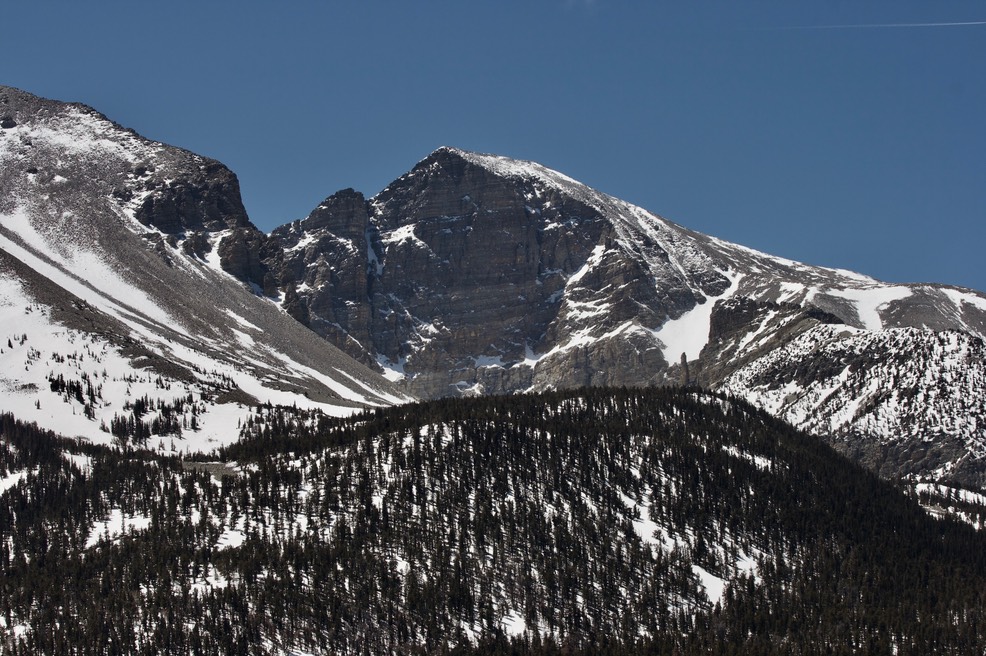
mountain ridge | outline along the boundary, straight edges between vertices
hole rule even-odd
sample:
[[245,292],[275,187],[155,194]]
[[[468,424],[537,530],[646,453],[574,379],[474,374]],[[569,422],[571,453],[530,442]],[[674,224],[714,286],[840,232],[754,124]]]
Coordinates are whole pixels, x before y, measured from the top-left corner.
[[[66,285],[68,307],[82,300],[151,342],[166,361],[203,353],[258,376],[241,381],[240,400],[311,403],[315,398],[358,405],[454,395],[506,393],[598,385],[698,385],[725,390],[766,407],[833,443],[861,442],[868,453],[897,453],[877,469],[889,477],[910,476],[977,486],[986,485],[986,457],[983,448],[986,408],[972,400],[986,396],[982,357],[965,358],[967,387],[938,389],[956,365],[955,356],[935,347],[940,336],[958,330],[968,353],[980,354],[986,326],[986,297],[980,292],[935,284],[887,284],[853,272],[801,264],[698,233],[532,162],[441,147],[370,199],[351,189],[329,196],[307,217],[264,234],[248,221],[235,175],[216,161],[139,138],[86,106],[57,103],[4,87],[0,95],[0,189],[0,239],[6,252]],[[915,445],[948,442],[948,457],[916,469],[909,464]],[[807,370],[827,374],[811,381],[777,354],[811,359]],[[935,358],[895,357],[894,348],[928,350]],[[936,399],[929,411],[902,402],[900,396]],[[310,330],[364,366],[354,365],[301,328]],[[857,411],[851,422],[842,421],[836,400]],[[949,407],[963,407],[963,422],[948,422]],[[905,329],[907,338],[875,339],[885,331]],[[8,384],[44,387],[47,379],[25,379]],[[289,349],[267,342],[274,333]]]
[[[6,272],[20,272],[4,278],[0,306],[8,349],[1,356],[5,371],[3,409],[67,434],[99,441],[134,437],[111,434],[110,426],[121,418],[141,423],[128,406],[146,396],[156,408],[143,422],[161,421],[179,404],[184,432],[171,422],[151,443],[167,449],[210,449],[238,438],[237,416],[244,417],[250,403],[300,403],[332,413],[349,412],[366,404],[399,402],[406,399],[385,381],[326,344],[258,294],[264,283],[258,252],[250,250],[260,234],[245,215],[235,175],[219,163],[186,151],[143,139],[88,107],[47,101],[6,87],[0,89],[0,111],[7,127],[0,129],[0,240]],[[64,384],[93,390],[82,400],[63,393]]]
[[0,651],[7,653],[525,653],[984,653],[986,550],[986,437],[986,347],[978,327],[984,295],[946,287],[886,285],[857,274],[803,265],[702,235],[532,163],[443,147],[371,199],[347,189],[327,197],[308,217],[263,234],[245,216],[235,175],[217,162],[140,138],[91,111],[0,87],[0,581]]
[[[886,330],[911,330],[907,348],[934,341],[943,332],[967,333],[978,353],[986,330],[986,294],[949,285],[884,283],[849,271],[802,264],[698,233],[532,162],[441,147],[370,199],[350,190],[327,199],[309,217],[274,230],[270,235],[284,242],[282,278],[291,289],[294,309],[314,330],[362,361],[381,365],[386,376],[417,397],[530,391],[587,385],[700,384],[767,404],[765,392],[738,384],[769,363],[757,361],[787,345],[811,342],[826,324],[842,323],[847,329],[830,333],[827,339],[844,341],[836,360],[822,367],[861,368],[869,379],[842,394],[845,402],[883,414],[891,410],[875,397],[891,395],[890,381],[909,376],[909,363],[884,352],[902,371],[873,368],[858,352],[873,352],[870,336]],[[976,466],[954,474],[964,455],[953,451],[952,468],[916,471],[903,461],[879,469],[889,476],[932,475],[980,486],[986,484],[980,443],[986,414],[981,404],[970,406],[956,391],[933,411],[947,415],[949,403],[967,410],[972,433],[951,426],[942,433],[890,429],[923,423],[915,409],[888,423],[862,418],[851,426],[831,419],[837,408],[816,403],[809,418],[783,415],[831,441],[859,438],[883,448],[903,440],[965,442]],[[938,370],[952,366],[944,361],[924,361],[932,376],[909,389],[915,396],[932,392]],[[982,357],[967,361],[974,384],[964,397],[985,393]],[[790,393],[804,397],[803,406],[821,390],[802,381]],[[732,341],[715,331],[732,323]]]
[[592,389],[510,396],[445,399],[364,412],[357,417],[330,419],[301,432],[284,429],[306,411],[292,408],[257,408],[247,437],[223,450],[221,462],[200,462],[57,440],[1,414],[0,469],[0,518],[16,517],[18,531],[0,545],[0,566],[11,593],[0,597],[0,630],[8,629],[12,653],[52,652],[60,642],[78,646],[81,653],[163,653],[261,651],[265,653],[497,653],[507,648],[524,653],[799,653],[978,653],[983,647],[983,534],[949,519],[934,520],[891,485],[806,435],[741,401],[702,391],[672,388]]

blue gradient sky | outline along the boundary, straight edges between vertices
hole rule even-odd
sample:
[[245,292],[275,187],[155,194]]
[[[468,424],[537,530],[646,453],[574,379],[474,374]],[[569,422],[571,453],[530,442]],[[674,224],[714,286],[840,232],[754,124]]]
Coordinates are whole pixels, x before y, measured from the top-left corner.
[[526,2],[62,2],[4,3],[0,81],[50,98],[85,102],[143,135],[217,158],[237,172],[250,216],[263,230],[304,216],[328,194],[348,186],[371,196],[441,144],[537,161],[694,229],[807,263],[853,269],[888,281],[942,282],[986,289],[986,3],[949,1],[823,2],[660,2],[535,0]]

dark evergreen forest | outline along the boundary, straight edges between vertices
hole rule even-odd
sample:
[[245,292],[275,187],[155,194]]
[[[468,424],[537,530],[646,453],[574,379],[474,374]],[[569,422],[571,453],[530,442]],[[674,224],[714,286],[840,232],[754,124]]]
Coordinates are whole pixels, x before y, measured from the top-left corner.
[[286,407],[258,406],[233,447],[183,460],[140,449],[95,447],[54,436],[4,414],[0,420],[0,577],[0,652],[7,654],[250,654],[287,653],[416,654],[981,654],[986,653],[986,538],[962,522],[929,516],[913,499],[811,438],[737,400],[688,389],[588,389],[535,395],[444,400],[371,411],[341,420]]

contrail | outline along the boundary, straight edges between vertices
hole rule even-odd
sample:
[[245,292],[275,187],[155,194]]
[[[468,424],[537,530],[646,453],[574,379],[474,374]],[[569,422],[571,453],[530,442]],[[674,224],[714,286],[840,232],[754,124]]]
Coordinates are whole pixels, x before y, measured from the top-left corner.
[[830,25],[796,26],[782,27],[776,29],[789,30],[820,30],[843,29],[874,29],[897,28],[943,27],[970,26],[979,26],[986,25],[986,21],[965,21],[961,22],[937,22],[915,23],[895,23],[873,24],[844,24]]

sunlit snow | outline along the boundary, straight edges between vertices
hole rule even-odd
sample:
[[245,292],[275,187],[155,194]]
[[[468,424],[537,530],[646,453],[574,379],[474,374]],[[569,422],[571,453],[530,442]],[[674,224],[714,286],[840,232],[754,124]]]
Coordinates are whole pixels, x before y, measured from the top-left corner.
[[727,274],[731,281],[730,287],[720,296],[706,299],[678,318],[670,320],[654,333],[663,345],[662,352],[666,361],[670,364],[676,364],[683,352],[689,361],[698,359],[700,352],[708,344],[712,311],[716,301],[731,297],[737,291],[742,274],[733,275]]
[[151,524],[151,519],[146,516],[134,514],[125,514],[120,508],[113,508],[106,519],[94,523],[90,530],[86,548],[91,548],[102,541],[107,541],[115,539],[127,533],[146,529]]
[[705,592],[710,602],[713,603],[721,602],[725,590],[726,582],[724,579],[718,577],[696,564],[692,564],[691,568],[694,574],[698,577]]
[[885,308],[891,303],[911,296],[913,292],[910,288],[903,286],[876,286],[863,288],[850,288],[838,290],[828,290],[826,293],[853,301],[857,310],[857,314],[864,328],[871,330],[880,330],[884,327],[879,311]]

